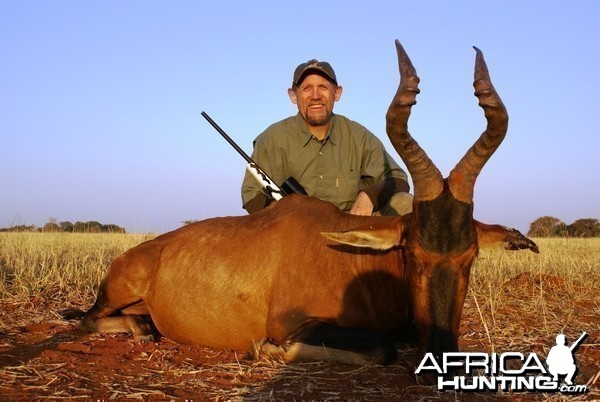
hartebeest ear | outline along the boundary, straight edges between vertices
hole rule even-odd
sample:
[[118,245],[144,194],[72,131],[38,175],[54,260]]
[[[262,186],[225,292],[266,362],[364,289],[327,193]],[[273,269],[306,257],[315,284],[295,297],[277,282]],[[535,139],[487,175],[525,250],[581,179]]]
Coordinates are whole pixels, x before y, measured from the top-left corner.
[[511,228],[499,225],[489,225],[475,220],[479,247],[484,248],[502,247],[507,250],[519,250],[528,249],[535,253],[539,253],[539,248],[533,241],[526,237],[516,229]]
[[380,222],[351,230],[342,232],[320,232],[324,237],[337,242],[358,247],[369,248],[377,250],[387,250],[399,245],[404,241],[404,229],[405,227],[403,218],[399,218],[394,220]]

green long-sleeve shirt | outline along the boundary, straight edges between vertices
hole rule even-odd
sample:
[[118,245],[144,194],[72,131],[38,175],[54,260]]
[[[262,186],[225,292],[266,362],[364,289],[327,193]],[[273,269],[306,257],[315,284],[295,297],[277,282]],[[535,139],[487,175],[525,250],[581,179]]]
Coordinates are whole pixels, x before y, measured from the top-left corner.
[[[327,137],[322,141],[317,140],[309,131],[301,116],[298,114],[271,125],[255,139],[252,158],[279,186],[291,176],[301,184],[309,195],[331,202],[342,210],[350,210],[359,191],[365,191],[373,203],[376,210],[388,201],[392,194],[399,191],[408,191],[407,175],[385,150],[380,140],[363,126],[341,115],[333,115]],[[242,186],[242,199],[244,207],[251,213],[264,208],[266,199],[262,188],[247,171]]]

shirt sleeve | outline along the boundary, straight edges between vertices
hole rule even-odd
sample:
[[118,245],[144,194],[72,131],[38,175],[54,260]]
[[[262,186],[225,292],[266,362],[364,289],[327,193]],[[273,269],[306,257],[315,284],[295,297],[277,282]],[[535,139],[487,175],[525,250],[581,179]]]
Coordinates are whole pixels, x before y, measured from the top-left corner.
[[263,193],[259,193],[258,195],[244,204],[243,207],[249,214],[253,214],[262,210],[269,206],[273,200],[268,197]]
[[388,202],[392,195],[397,192],[408,192],[410,189],[406,172],[402,169],[386,151],[381,141],[367,130],[367,136],[363,153],[362,186],[361,191],[363,191],[368,195],[372,202],[375,210],[379,209]]
[[[269,204],[268,199],[262,187],[252,175],[246,170],[243,181],[241,191],[243,208],[247,210],[249,213],[253,213],[265,208]],[[269,155],[268,142],[265,137],[265,132],[256,138],[251,158],[260,168],[266,172],[271,172],[271,162]]]

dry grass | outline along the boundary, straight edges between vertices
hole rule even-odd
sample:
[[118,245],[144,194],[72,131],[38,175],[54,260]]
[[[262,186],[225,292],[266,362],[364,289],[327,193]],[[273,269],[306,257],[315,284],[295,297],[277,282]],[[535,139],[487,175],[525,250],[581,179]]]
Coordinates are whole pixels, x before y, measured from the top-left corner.
[[522,332],[524,336],[514,340],[520,344],[538,342],[546,345],[545,339],[553,339],[560,332],[577,337],[584,329],[590,334],[600,333],[597,322],[585,320],[587,316],[600,316],[600,294],[597,287],[600,282],[600,239],[536,239],[540,249],[540,254],[525,252],[506,252],[502,250],[483,250],[473,266],[469,293],[465,305],[466,312],[476,313],[486,330],[490,350],[509,341],[507,334]]
[[108,234],[56,233],[0,233],[0,299],[10,298],[23,300],[37,296],[43,296],[58,291],[65,294],[87,292],[93,294],[113,258],[124,251],[155,236],[149,235]]
[[[352,367],[318,363],[285,366],[276,362],[261,361],[255,362],[240,361],[234,352],[202,351],[202,359],[183,357],[181,346],[167,340],[149,345],[134,345],[123,339],[116,343],[125,345],[122,351],[110,352],[127,362],[145,366],[142,374],[125,371],[104,377],[96,369],[106,363],[107,356],[85,354],[90,370],[74,370],[70,363],[53,360],[54,354],[78,351],[92,343],[97,350],[106,340],[106,351],[112,336],[94,335],[82,343],[61,334],[66,325],[55,312],[65,308],[88,308],[94,300],[96,288],[114,256],[153,236],[121,234],[76,234],[0,233],[0,363],[3,349],[15,350],[23,339],[24,332],[37,337],[36,327],[49,323],[55,349],[17,364],[0,364],[0,392],[17,387],[27,396],[36,395],[54,398],[89,397],[147,399],[175,399],[185,397],[177,390],[195,390],[202,400],[347,400],[350,385],[354,400],[412,399],[453,399],[457,395],[437,392],[434,388],[410,384],[409,374],[408,366],[412,349],[403,350],[398,364],[388,368]],[[584,379],[592,389],[585,399],[599,398],[600,356],[597,338],[600,333],[600,239],[537,239],[541,252],[538,256],[529,252],[482,251],[472,270],[470,290],[466,300],[461,328],[461,348],[487,352],[520,351],[524,353],[534,351],[545,357],[557,333],[564,332],[570,343],[584,330],[591,334],[576,353],[581,372],[577,380]],[[527,394],[527,399],[546,399],[563,400],[563,396]],[[500,397],[487,394],[473,395],[472,399]],[[40,345],[45,346],[49,340],[42,340]]]

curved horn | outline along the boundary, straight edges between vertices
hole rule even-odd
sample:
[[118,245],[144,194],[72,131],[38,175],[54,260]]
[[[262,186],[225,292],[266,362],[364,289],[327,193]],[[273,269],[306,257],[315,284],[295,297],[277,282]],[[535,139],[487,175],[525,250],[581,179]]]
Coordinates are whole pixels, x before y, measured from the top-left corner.
[[487,122],[487,127],[480,137],[453,169],[450,174],[448,180],[450,190],[456,199],[468,203],[472,202],[475,182],[477,177],[485,164],[498,147],[504,138],[508,128],[508,115],[506,109],[491,82],[487,66],[482,53],[478,48],[474,47],[476,54],[474,81],[475,95],[479,101],[479,106],[483,108]]
[[418,88],[419,79],[415,69],[400,42],[396,39],[396,44],[401,80],[399,86],[386,115],[386,130],[393,146],[404,162],[411,174],[414,186],[414,199],[419,200],[428,200],[436,198],[443,190],[443,179],[440,172],[417,142],[410,135],[407,125],[412,106],[416,103],[416,95],[420,92]]

